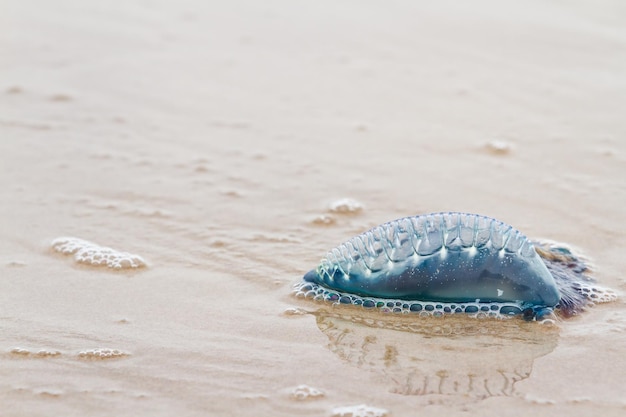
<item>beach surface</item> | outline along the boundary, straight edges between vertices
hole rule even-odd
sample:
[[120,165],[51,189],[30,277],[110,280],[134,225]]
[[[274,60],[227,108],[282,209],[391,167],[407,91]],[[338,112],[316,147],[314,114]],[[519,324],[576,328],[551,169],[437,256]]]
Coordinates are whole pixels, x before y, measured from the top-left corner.
[[2,1],[0,56],[0,416],[358,416],[529,416],[624,416],[626,412],[626,304],[623,297],[550,327],[527,322],[388,315],[318,303],[291,296],[292,286],[334,246],[380,223],[406,216],[441,211],[481,213],[513,225],[531,238],[546,238],[572,245],[591,259],[598,282],[624,295],[626,262],[626,6],[620,1],[361,2],[357,1],[108,1]]

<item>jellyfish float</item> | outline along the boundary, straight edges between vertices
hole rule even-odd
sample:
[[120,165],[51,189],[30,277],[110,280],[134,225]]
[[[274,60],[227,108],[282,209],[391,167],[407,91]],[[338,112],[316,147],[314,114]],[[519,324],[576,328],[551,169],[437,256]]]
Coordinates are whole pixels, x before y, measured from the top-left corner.
[[339,304],[347,304],[394,313],[417,313],[421,315],[439,315],[461,313],[477,316],[504,317],[520,315],[527,320],[540,320],[554,316],[553,312],[565,317],[576,315],[588,305],[615,300],[616,294],[611,290],[598,286],[590,275],[590,268],[587,261],[564,245],[545,241],[532,241],[513,227],[495,219],[475,214],[451,212],[442,212],[403,218],[380,225],[351,239],[329,251],[317,267],[304,275],[303,279],[294,286],[296,296]]

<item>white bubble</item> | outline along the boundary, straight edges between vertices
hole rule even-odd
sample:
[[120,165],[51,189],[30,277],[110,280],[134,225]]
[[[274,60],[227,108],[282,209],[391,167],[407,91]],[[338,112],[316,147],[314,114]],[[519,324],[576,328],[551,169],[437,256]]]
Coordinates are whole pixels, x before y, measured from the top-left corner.
[[295,399],[300,401],[317,398],[324,396],[324,392],[315,388],[302,384],[294,388],[291,392],[291,397]]
[[53,357],[60,356],[62,352],[55,350],[40,349],[36,354],[36,356],[41,357]]
[[27,356],[31,354],[31,351],[27,349],[18,347],[14,347],[16,348],[11,349],[10,353],[12,354],[24,356]]
[[499,140],[493,140],[485,144],[486,149],[493,154],[500,155],[509,154],[512,150],[512,145],[507,142]]
[[78,357],[84,359],[112,359],[125,357],[130,354],[117,349],[101,348],[97,348],[99,349],[94,349],[82,351],[78,353]]
[[362,405],[339,407],[332,409],[332,417],[384,417],[389,414],[388,410],[372,407],[364,404],[360,404]]
[[347,214],[351,214],[359,212],[363,210],[363,205],[359,202],[355,200],[348,198],[345,198],[334,201],[330,206],[330,210],[331,212]]
[[40,349],[39,351],[35,352],[28,349],[19,347],[14,347],[16,348],[11,349],[10,353],[15,355],[24,356],[29,356],[34,355],[32,356],[42,358],[49,357],[56,357],[61,355],[61,351],[54,350]]
[[72,237],[62,237],[55,239],[52,243],[52,248],[56,251],[67,255],[74,254],[75,262],[96,266],[104,265],[110,268],[119,269],[124,269],[137,268],[146,266],[146,262],[139,256],[125,252],[121,252],[108,247],[104,247],[88,241]]
[[312,222],[313,224],[325,226],[334,224],[336,221],[333,217],[325,214],[322,214],[313,219]]
[[308,314],[307,311],[304,310],[299,308],[293,308],[289,307],[291,308],[287,308],[283,311],[283,315],[288,316],[300,316]]

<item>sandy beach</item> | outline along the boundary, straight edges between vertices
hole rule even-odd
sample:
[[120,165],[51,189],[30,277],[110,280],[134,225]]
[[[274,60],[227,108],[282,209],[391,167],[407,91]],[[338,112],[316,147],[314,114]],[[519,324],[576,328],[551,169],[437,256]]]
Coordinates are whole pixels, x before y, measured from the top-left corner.
[[[0,305],[0,416],[359,416],[556,416],[625,416],[626,358],[626,235],[626,8],[622,1],[478,1],[474,2],[242,1],[223,2],[142,0],[102,2],[29,0],[4,2],[0,16]],[[530,237],[568,243],[591,259],[598,282],[620,293],[621,298],[549,327],[516,320],[478,320],[465,317],[427,318],[382,314],[295,298],[291,288],[332,247],[365,230],[394,218],[439,211],[477,212],[509,223]],[[68,237],[108,248],[120,268],[89,264],[89,258],[55,251]],[[332,208],[344,198],[359,204]]]

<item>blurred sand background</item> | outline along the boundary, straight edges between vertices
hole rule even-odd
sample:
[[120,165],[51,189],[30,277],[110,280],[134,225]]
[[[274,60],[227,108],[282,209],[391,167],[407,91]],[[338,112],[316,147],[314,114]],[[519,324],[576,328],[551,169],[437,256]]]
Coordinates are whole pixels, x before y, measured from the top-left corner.
[[[519,322],[490,322],[370,317],[290,297],[291,285],[331,247],[379,223],[408,215],[445,210],[476,212],[508,222],[532,237],[544,237],[573,244],[593,259],[601,283],[624,293],[626,179],[626,7],[622,1],[477,1],[473,2],[373,1],[134,1],[2,0],[0,22],[0,416],[194,415],[237,416],[331,416],[338,407],[366,404],[395,416],[620,415],[626,414],[626,307],[623,300],[595,308],[552,329]],[[148,268],[118,272],[79,264],[50,250],[50,241],[60,236],[74,236],[145,257]],[[330,212],[329,205],[341,198],[354,198],[364,209],[347,213]],[[100,360],[87,353],[95,349],[112,349],[119,357]],[[324,394],[307,396],[294,388],[303,384]]]

